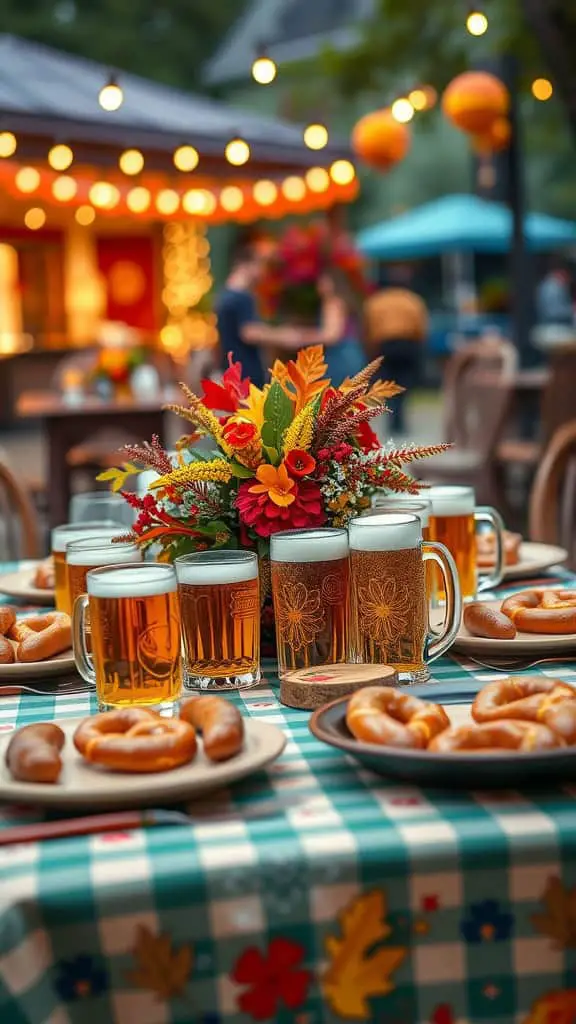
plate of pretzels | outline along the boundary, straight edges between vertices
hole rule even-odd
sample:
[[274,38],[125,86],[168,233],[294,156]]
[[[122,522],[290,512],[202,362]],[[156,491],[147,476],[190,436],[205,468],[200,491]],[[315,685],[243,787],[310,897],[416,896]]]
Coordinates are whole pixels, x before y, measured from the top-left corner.
[[12,598],[38,605],[53,605],[55,588],[54,563],[52,556],[42,561],[29,561],[21,562],[18,570],[0,575],[0,592]]
[[202,695],[182,701],[179,716],[163,718],[151,707],[127,707],[93,715],[83,719],[33,723],[0,738],[0,800],[50,807],[103,809],[127,807],[154,806],[160,802],[178,802],[250,775],[276,759],[284,749],[286,737],[277,726],[255,719],[245,718],[230,701],[215,695]]
[[559,587],[547,587],[521,590],[503,600],[481,601],[472,602],[464,606],[461,626],[454,643],[454,649],[465,653],[476,654],[536,655],[542,652],[576,652],[576,590]]
[[70,616],[65,613],[53,611],[17,618],[16,609],[11,606],[0,606],[0,681],[11,680],[16,676],[35,678],[63,673],[74,667],[74,658],[72,652],[71,623]]
[[361,763],[379,773],[424,784],[454,787],[515,786],[576,778],[576,688],[561,680],[540,676],[513,676],[487,684],[473,697],[459,697],[453,692],[445,692],[437,702],[408,693],[405,689],[379,686],[366,687],[315,712],[310,721],[310,730],[320,740],[350,754]]
[[[568,553],[565,549],[557,546],[528,541],[524,541],[521,535],[505,530],[503,535],[504,555],[503,579],[520,579],[524,577],[534,577],[555,565],[559,565],[566,561]],[[477,566],[480,571],[485,572],[493,570],[496,563],[496,535],[489,530],[476,534]]]

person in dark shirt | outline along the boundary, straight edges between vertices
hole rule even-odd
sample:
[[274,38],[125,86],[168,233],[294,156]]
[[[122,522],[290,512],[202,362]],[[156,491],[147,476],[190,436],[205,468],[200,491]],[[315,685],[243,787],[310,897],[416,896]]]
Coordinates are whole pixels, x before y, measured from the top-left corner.
[[302,345],[301,332],[288,326],[272,326],[260,322],[253,292],[262,272],[262,258],[255,248],[247,246],[237,252],[224,288],[217,298],[215,307],[221,352],[225,361],[230,351],[234,360],[242,364],[243,376],[249,377],[254,385],[261,388],[264,383],[264,370],[260,357],[259,347],[268,345],[294,352]]

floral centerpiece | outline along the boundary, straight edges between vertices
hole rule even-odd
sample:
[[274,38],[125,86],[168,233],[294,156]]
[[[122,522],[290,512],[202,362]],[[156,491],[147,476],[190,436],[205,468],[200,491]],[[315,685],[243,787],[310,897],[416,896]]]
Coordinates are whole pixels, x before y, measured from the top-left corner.
[[144,362],[145,358],[144,352],[140,347],[130,346],[103,346],[99,349],[96,361],[90,372],[91,384],[97,392],[116,395],[129,394],[131,390],[131,377],[134,370]]

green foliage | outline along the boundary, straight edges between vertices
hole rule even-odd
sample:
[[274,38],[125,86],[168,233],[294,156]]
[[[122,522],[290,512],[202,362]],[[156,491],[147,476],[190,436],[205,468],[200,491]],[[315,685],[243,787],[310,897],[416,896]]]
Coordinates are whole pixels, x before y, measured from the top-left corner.
[[278,381],[273,381],[267,395],[264,407],[264,424],[262,430],[262,437],[264,444],[280,451],[282,444],[282,439],[285,431],[292,421],[294,416],[294,410],[292,402]]

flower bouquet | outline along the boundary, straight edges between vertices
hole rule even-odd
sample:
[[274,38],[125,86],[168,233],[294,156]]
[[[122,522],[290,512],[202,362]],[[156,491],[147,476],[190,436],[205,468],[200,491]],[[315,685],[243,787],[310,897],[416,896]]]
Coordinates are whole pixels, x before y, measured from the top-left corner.
[[99,349],[96,363],[91,371],[91,382],[97,393],[101,393],[106,397],[113,395],[120,397],[131,393],[131,377],[134,370],[144,362],[145,356],[143,350],[137,347],[111,346],[104,346]]

